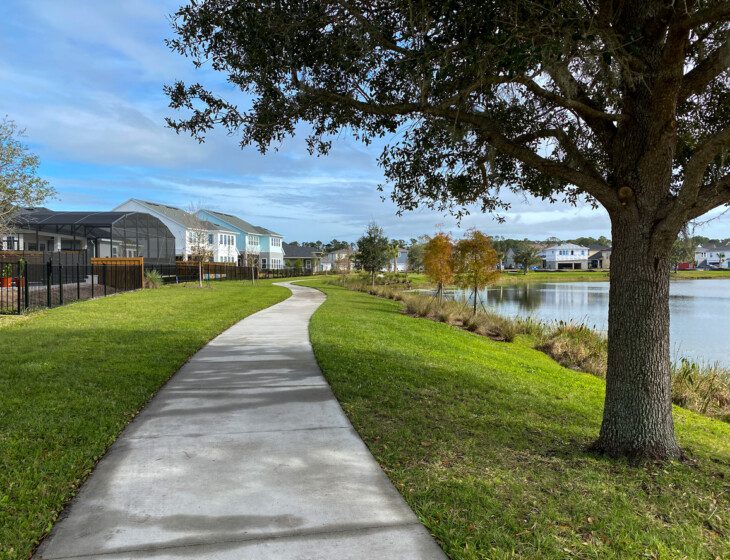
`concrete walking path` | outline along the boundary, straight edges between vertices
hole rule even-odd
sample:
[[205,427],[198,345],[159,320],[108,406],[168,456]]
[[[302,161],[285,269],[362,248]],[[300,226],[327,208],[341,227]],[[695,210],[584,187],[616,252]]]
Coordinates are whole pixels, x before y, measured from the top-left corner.
[[350,560],[442,560],[446,558],[374,460],[338,405],[314,358],[308,336],[309,318],[325,298],[320,291],[286,283],[293,293],[289,299],[244,319],[209,343],[166,384],[112,446],[36,554],[34,558],[171,559],[183,558],[281,560],[325,559]]

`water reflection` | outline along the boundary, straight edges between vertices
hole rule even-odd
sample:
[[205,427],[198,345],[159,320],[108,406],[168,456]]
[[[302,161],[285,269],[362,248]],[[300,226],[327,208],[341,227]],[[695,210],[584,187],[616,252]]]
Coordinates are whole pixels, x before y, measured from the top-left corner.
[[[682,356],[707,362],[718,362],[730,368],[730,345],[727,340],[730,333],[730,280],[673,281],[670,290],[670,308],[671,318],[670,329],[673,358],[677,359]],[[558,320],[580,322],[602,331],[607,330],[608,298],[608,282],[587,282],[559,283],[555,282],[493,287],[481,292],[480,299],[485,306],[507,316],[521,316],[547,322]],[[468,292],[456,292],[455,297],[470,300]]]

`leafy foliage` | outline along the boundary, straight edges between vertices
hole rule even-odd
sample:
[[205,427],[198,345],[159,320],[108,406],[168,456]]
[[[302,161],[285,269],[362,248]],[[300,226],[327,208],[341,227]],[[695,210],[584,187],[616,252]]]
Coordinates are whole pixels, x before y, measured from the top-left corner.
[[491,242],[490,238],[478,230],[472,228],[465,237],[456,243],[451,258],[455,279],[458,286],[472,290],[473,298],[473,312],[476,313],[478,293],[499,276],[498,266],[498,255]]
[[38,176],[38,169],[40,161],[37,155],[31,153],[28,148],[21,140],[24,133],[14,121],[4,118],[0,123],[0,238],[9,232],[9,223],[12,218],[17,207],[35,206],[40,204],[55,192],[50,186],[47,181]]
[[537,248],[532,244],[528,242],[522,242],[515,250],[513,259],[516,264],[522,268],[526,275],[530,267],[538,264],[541,262]]
[[452,282],[454,275],[452,264],[453,243],[450,235],[440,231],[425,244],[423,260],[425,273],[433,283],[437,284],[437,292],[441,297],[444,287]]
[[384,234],[383,229],[373,222],[368,227],[365,234],[357,242],[357,251],[354,258],[357,265],[364,270],[370,273],[373,281],[376,273],[385,267],[388,262],[390,246],[390,242]]

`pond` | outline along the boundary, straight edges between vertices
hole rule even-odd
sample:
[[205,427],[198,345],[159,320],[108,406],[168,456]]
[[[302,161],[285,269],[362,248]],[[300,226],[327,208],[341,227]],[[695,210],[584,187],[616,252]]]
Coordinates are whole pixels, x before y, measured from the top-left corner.
[[[718,363],[725,367],[730,367],[730,280],[679,280],[671,282],[670,293],[670,328],[672,359],[677,360],[682,357],[710,364]],[[560,320],[578,322],[602,331],[607,330],[609,282],[555,282],[500,286],[485,290],[481,296],[486,307],[505,316],[531,317],[537,321],[548,322]]]

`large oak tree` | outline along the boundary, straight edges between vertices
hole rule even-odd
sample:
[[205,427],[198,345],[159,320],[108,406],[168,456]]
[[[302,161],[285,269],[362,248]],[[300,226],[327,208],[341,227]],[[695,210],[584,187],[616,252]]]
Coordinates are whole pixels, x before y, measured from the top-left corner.
[[217,125],[239,134],[244,145],[255,143],[263,150],[294,132],[298,121],[311,123],[310,149],[326,153],[331,135],[346,129],[365,142],[384,136],[395,139],[382,153],[381,162],[397,203],[405,210],[424,204],[461,213],[466,205],[479,204],[484,211],[506,210],[501,190],[522,190],[549,199],[586,200],[603,206],[611,217],[613,246],[609,318],[609,358],[604,418],[595,448],[610,454],[646,458],[675,458],[681,455],[674,433],[671,407],[668,292],[671,247],[684,223],[730,202],[728,74],[730,2],[707,0],[490,0],[480,1],[403,0],[195,0],[175,13],[172,47],[199,65],[209,64],[254,99],[245,110],[201,85],[177,83],[168,87],[172,108],[187,110],[169,124],[200,138]]

